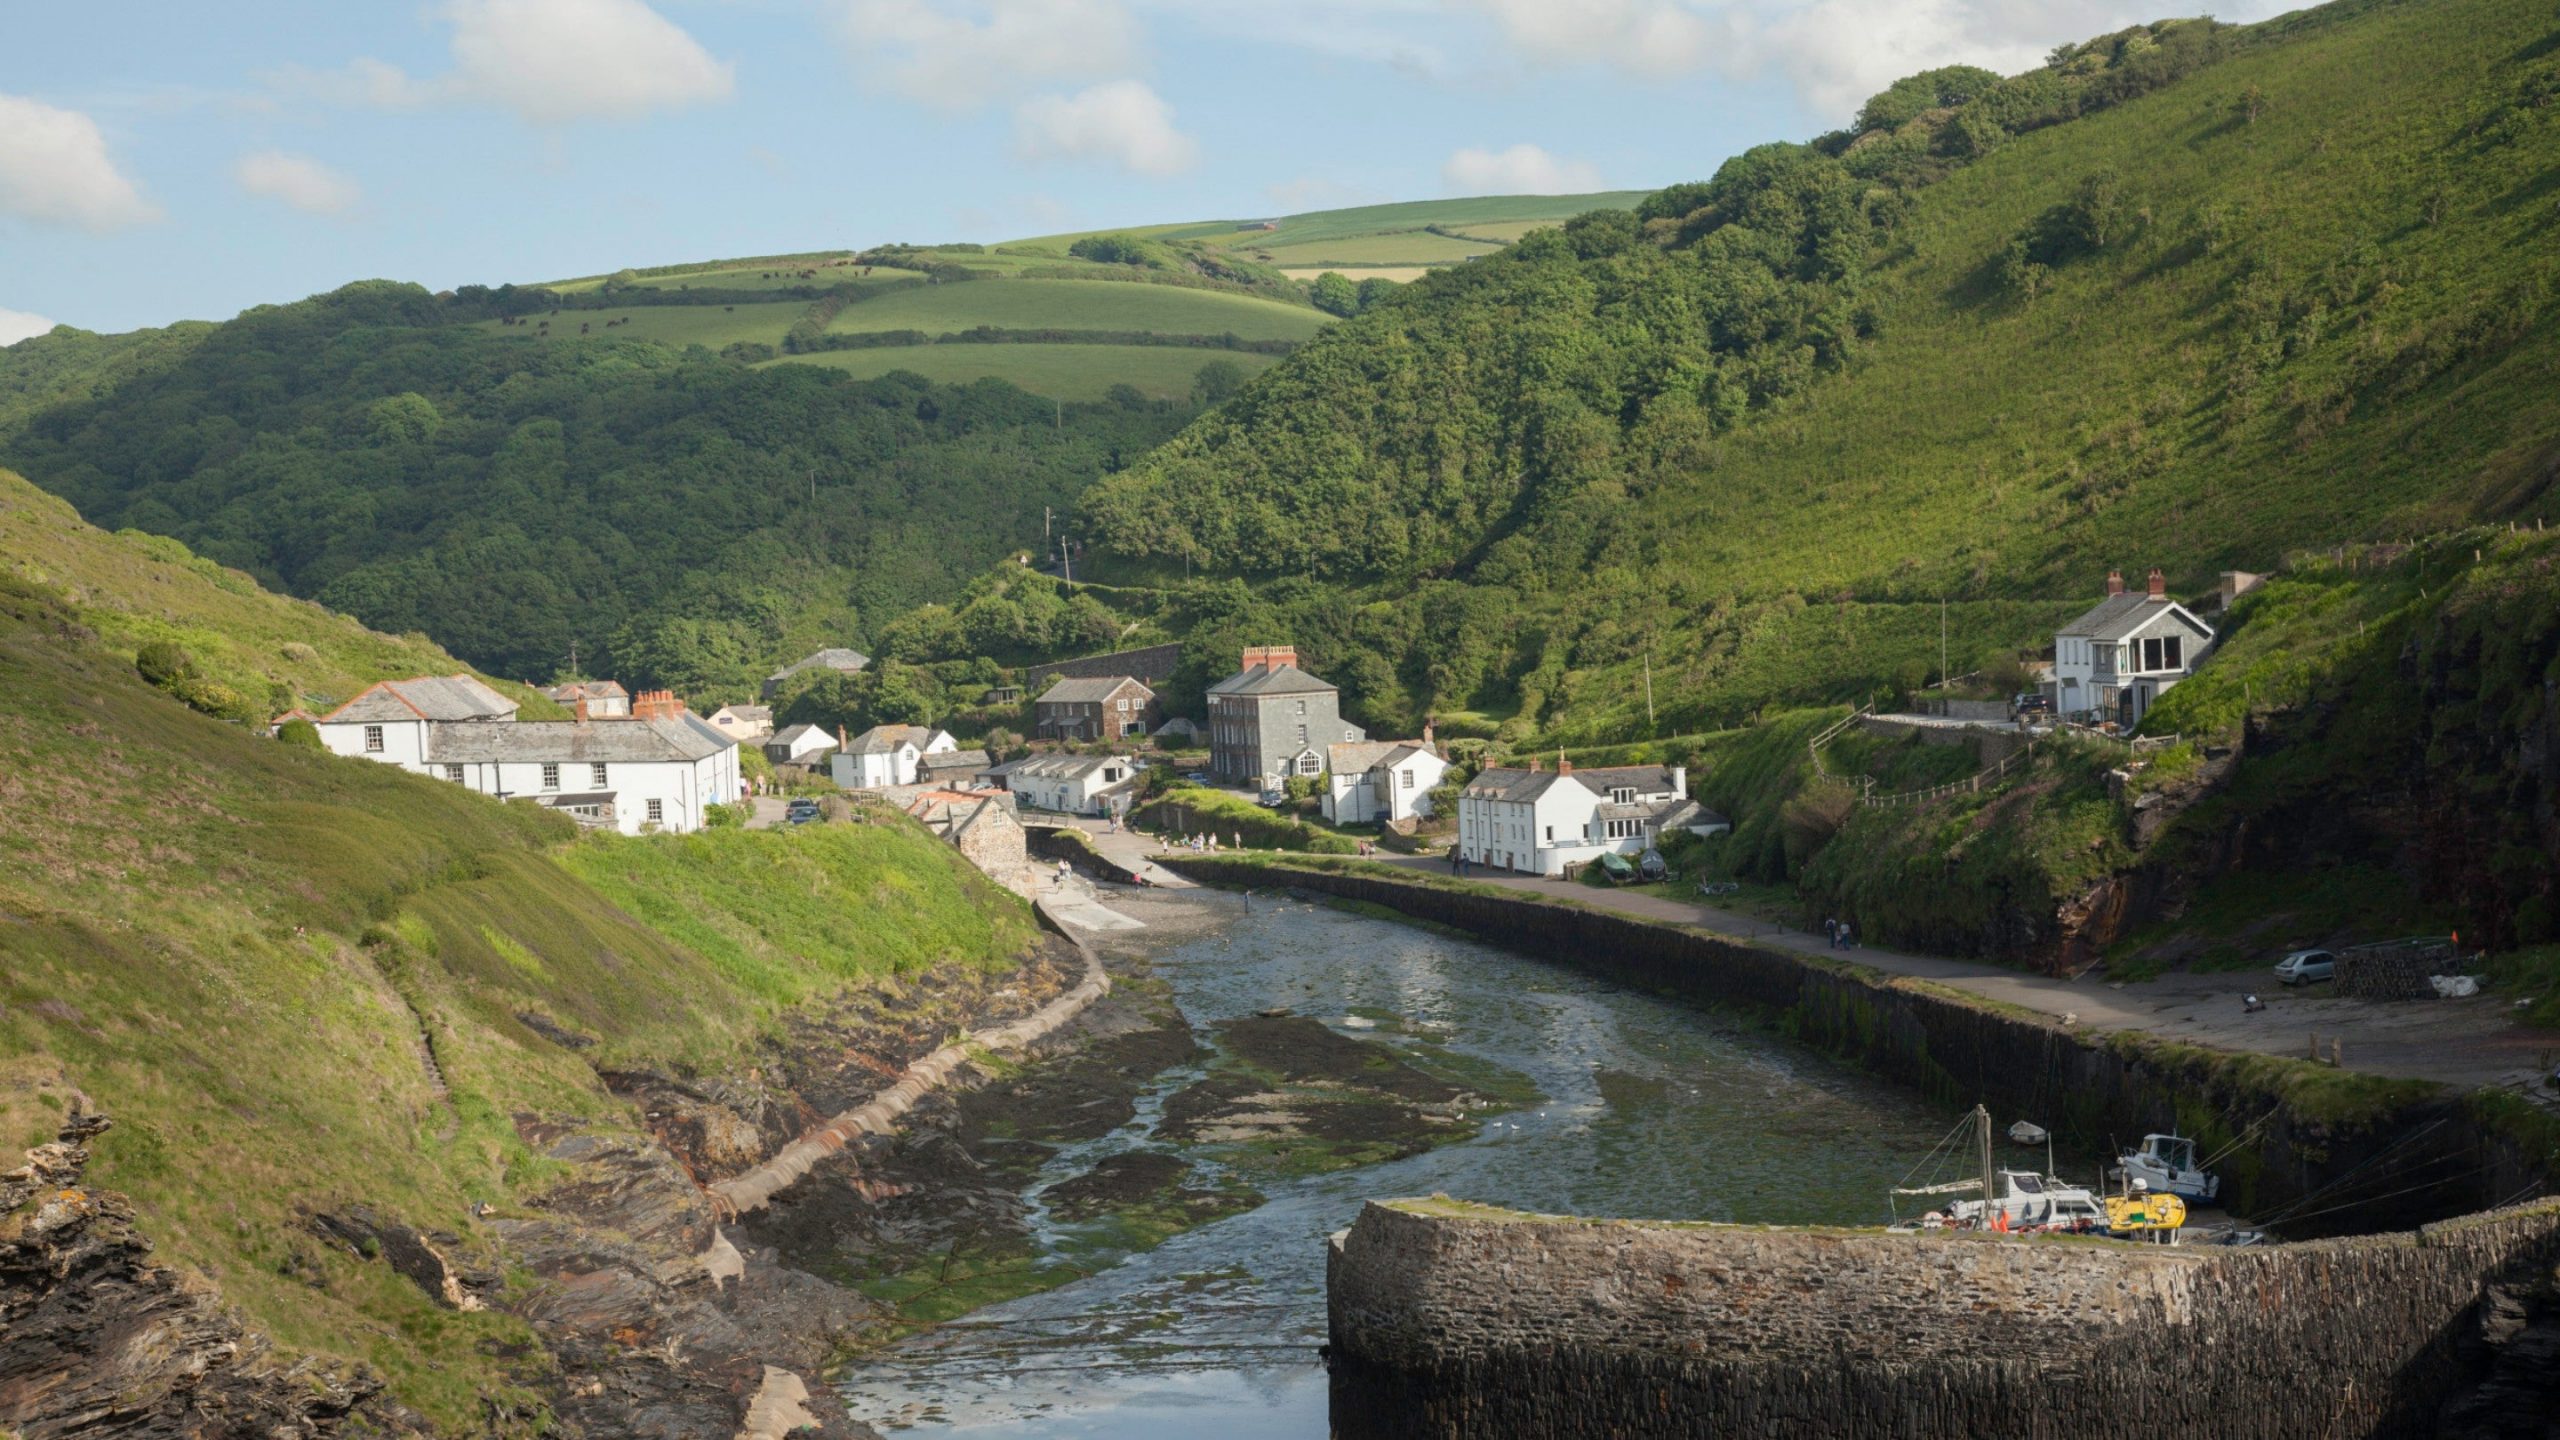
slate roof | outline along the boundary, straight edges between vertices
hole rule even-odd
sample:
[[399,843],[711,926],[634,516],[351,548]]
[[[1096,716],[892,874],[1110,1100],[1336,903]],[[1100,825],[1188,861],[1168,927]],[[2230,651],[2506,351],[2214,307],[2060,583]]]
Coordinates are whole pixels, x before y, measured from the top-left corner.
[[814,735],[824,742],[825,748],[834,748],[837,741],[820,727],[812,724],[798,724],[769,737],[766,744],[776,746],[795,746],[802,737]]
[[1290,664],[1277,667],[1242,670],[1209,687],[1209,694],[1253,696],[1305,693],[1334,693],[1338,688]]
[[521,722],[499,725],[476,723],[441,723],[429,726],[425,759],[431,763],[511,762],[576,764],[698,761],[733,747],[734,740],[680,719],[637,719],[584,725],[573,722]]
[[572,702],[581,696],[591,699],[629,698],[629,692],[617,682],[609,680],[595,680],[569,683],[545,688],[542,692],[546,697],[564,703]]
[[[1568,773],[1501,767],[1484,770],[1462,790],[1462,796],[1520,803],[1534,801],[1559,782],[1577,782],[1593,795],[1603,797],[1613,788],[1632,787],[1639,795],[1660,794],[1673,788],[1669,768],[1653,765],[1577,769]],[[1626,813],[1651,814],[1660,801],[1639,802]]]
[[2145,591],[2128,591],[2108,597],[2058,631],[2058,635],[2107,642],[2122,640],[2157,618],[2174,613],[2187,619],[2199,633],[2210,636],[2211,630],[2165,597],[2153,597]]
[[913,744],[920,752],[938,732],[930,725],[886,724],[873,727],[853,737],[846,747],[846,753],[860,755],[893,753],[901,744]]
[[1114,755],[1081,756],[1069,755],[1036,756],[1001,768],[1009,776],[1024,776],[1048,779],[1083,779],[1110,765],[1128,766],[1131,777],[1137,773],[1129,757]]
[[1432,753],[1419,741],[1362,741],[1334,743],[1326,747],[1326,764],[1335,775],[1357,774],[1383,766],[1394,766],[1417,754]]
[[1685,829],[1706,825],[1730,826],[1730,821],[1721,813],[1703,806],[1693,799],[1683,799],[1659,816],[1658,825],[1662,830]]
[[372,723],[413,721],[483,721],[508,719],[518,710],[517,704],[466,673],[457,675],[378,682],[322,718],[320,723]]
[[847,673],[857,672],[868,666],[870,658],[860,652],[845,647],[828,647],[816,651],[798,661],[771,674],[768,681],[777,683],[809,669],[823,666]]
[[1154,691],[1132,676],[1107,676],[1084,678],[1065,678],[1038,697],[1037,703],[1044,704],[1109,702],[1123,687],[1134,685],[1152,698]]
[[973,773],[987,768],[993,763],[990,754],[981,748],[920,755],[918,763],[922,772],[936,775],[964,771]]
[[723,707],[724,711],[740,722],[750,725],[761,724],[770,725],[772,718],[771,706],[756,704],[734,704]]

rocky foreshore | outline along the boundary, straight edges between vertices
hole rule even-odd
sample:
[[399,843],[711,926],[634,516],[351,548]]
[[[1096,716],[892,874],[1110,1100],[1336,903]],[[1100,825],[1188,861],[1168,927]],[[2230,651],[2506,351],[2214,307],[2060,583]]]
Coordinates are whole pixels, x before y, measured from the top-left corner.
[[[756,1062],[710,1077],[619,1071],[602,1078],[638,1109],[643,1131],[610,1117],[517,1115],[516,1130],[558,1173],[539,1190],[483,1210],[470,1236],[425,1231],[359,1196],[314,1203],[306,1238],[388,1266],[448,1310],[502,1309],[528,1322],[542,1345],[517,1359],[517,1379],[541,1404],[486,1402],[477,1433],[695,1437],[866,1436],[820,1379],[829,1358],[879,1310],[853,1289],[786,1263],[775,1248],[730,1234],[736,1203],[717,1189],[888,1094],[902,1115],[943,1083],[972,1084],[1002,1064],[995,1056],[1063,1025],[1106,987],[1098,963],[1071,942],[1052,938],[1021,967],[989,973],[955,966],[868,987],[795,1019]],[[360,1363],[288,1359],[236,1314],[213,1284],[158,1261],[129,1200],[82,1184],[94,1144],[112,1144],[112,1118],[77,1108],[58,1138],[0,1177],[0,1433],[36,1440],[62,1436],[258,1436],[268,1440],[427,1433],[426,1422],[390,1401],[383,1379]],[[830,1179],[860,1190],[861,1177],[831,1170]],[[953,1034],[972,1037],[954,1060]]]

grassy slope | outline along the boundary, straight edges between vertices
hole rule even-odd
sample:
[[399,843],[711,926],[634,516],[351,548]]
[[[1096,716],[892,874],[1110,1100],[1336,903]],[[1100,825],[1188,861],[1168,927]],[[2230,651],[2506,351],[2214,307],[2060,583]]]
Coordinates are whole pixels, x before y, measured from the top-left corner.
[[845,308],[827,329],[846,332],[915,329],[937,334],[982,326],[1015,329],[1133,330],[1165,334],[1216,335],[1231,333],[1247,339],[1307,339],[1325,324],[1323,312],[1248,295],[1176,287],[1093,280],[1000,280],[906,290]]
[[[2029,135],[1922,193],[1876,346],[1852,377],[1820,389],[1803,411],[1739,433],[1708,475],[1665,496],[1666,557],[1747,591],[1966,593],[1977,565],[1995,589],[2090,590],[2094,557],[2166,564],[2185,583],[2228,565],[2263,569],[2302,545],[2423,530],[2532,500],[2516,483],[2560,433],[2560,333],[2522,320],[2560,295],[2560,256],[2546,243],[2554,198],[2560,198],[2560,126],[2530,125],[2515,143],[2489,145],[2466,132],[2510,107],[2528,55],[2549,42],[2550,8],[2523,0],[2448,0],[2378,10],[2237,58],[2120,109]],[[1978,275],[1987,258],[2087,175],[2113,169],[2151,221],[2124,251],[2056,270],[2052,291],[2024,304],[1988,299]],[[2322,309],[2281,336],[2270,364],[2245,312],[2255,292]],[[2409,346],[2436,349],[2434,383],[2404,396],[2359,383]],[[2518,302],[2512,329],[2466,353],[2452,332]],[[2267,99],[2254,124],[2234,115],[2235,98],[2255,85]],[[2430,195],[2453,197],[2435,225],[2425,220]],[[2227,233],[2210,254],[2197,237],[2213,222]]]
[[[185,647],[204,673],[257,698],[282,685],[307,709],[336,703],[378,680],[425,674],[451,674],[469,669],[423,636],[387,636],[318,605],[261,590],[248,576],[192,554],[179,540],[133,532],[110,534],[80,521],[71,505],[0,469],[0,576],[13,575],[57,591],[109,648],[128,660],[141,644],[168,640]],[[562,718],[558,708],[524,685],[482,676],[523,705],[523,719]]]
[[[559,818],[369,764],[288,747],[199,715],[145,687],[58,594],[0,572],[0,1146],[46,1139],[75,1088],[118,1119],[92,1173],[96,1183],[133,1194],[164,1260],[214,1279],[231,1302],[294,1351],[367,1360],[393,1379],[398,1397],[456,1433],[473,1428],[482,1396],[511,1393],[499,1347],[527,1339],[512,1319],[440,1311],[405,1281],[310,1241],[301,1213],[359,1199],[424,1226],[470,1234],[470,1202],[516,1203],[548,1177],[507,1118],[520,1111],[630,1123],[589,1064],[712,1065],[737,1056],[790,1005],[861,978],[949,959],[987,963],[1020,953],[1034,936],[1027,911],[922,833],[900,826],[835,826],[804,834],[729,833],[682,841],[577,839]],[[518,1015],[539,1014],[599,1042],[582,1057],[527,1030]],[[450,1089],[439,1091],[419,1057],[423,1029]]]

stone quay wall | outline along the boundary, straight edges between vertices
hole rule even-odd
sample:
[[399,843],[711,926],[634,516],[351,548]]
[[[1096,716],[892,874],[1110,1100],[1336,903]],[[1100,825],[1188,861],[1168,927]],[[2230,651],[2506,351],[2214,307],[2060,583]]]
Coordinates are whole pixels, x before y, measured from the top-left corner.
[[1368,902],[1471,933],[1488,943],[1674,999],[1756,1013],[1793,1038],[1958,1108],[1986,1103],[2001,1123],[2024,1117],[2050,1129],[2070,1148],[2096,1152],[2154,1131],[2184,1133],[2222,1156],[2223,1202],[2236,1213],[2262,1217],[2290,1208],[2289,1237],[2407,1227],[2496,1206],[2536,1187],[2560,1189],[2551,1147],[2535,1128],[2509,1128],[2440,1085],[2354,1076],[2291,1059],[2215,1051],[2139,1035],[2063,1027],[2056,1018],[1822,955],[1764,948],[1723,936],[1485,888],[1473,889],[1366,869],[1333,873],[1234,857],[1203,861],[1175,857],[1167,866],[1205,883],[1300,890]]
[[2444,1405],[2476,1374],[2484,1319],[2506,1287],[2530,1288],[2560,1264],[2560,1202],[2549,1201],[2403,1232],[2259,1248],[2161,1247],[2087,1239],[1647,1224],[1512,1215],[1421,1201],[1371,1205],[1333,1243],[1329,1269],[1333,1432],[1343,1440],[1492,1436],[1747,1436],[1760,1440],[2161,1433],[2197,1440],[2436,1434]]

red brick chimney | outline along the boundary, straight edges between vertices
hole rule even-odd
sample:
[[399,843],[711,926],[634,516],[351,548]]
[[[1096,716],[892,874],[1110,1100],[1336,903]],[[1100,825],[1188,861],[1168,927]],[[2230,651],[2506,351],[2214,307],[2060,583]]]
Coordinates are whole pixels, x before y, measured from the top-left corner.
[[1571,774],[1573,770],[1573,765],[1567,757],[1565,751],[1560,747],[1558,757],[1558,763],[1557,774],[1562,775]]
[[1269,652],[1265,647],[1254,646],[1245,648],[1242,653],[1241,671],[1250,672],[1266,668]]
[[1267,648],[1266,661],[1268,668],[1274,669],[1297,666],[1297,656],[1294,646],[1276,646]]
[[841,722],[837,729],[837,737],[839,748],[845,748],[849,746],[849,740],[846,732],[846,728]]
[[2121,570],[2111,569],[2106,576],[2105,594],[2110,597],[2123,593],[2126,590]]
[[2165,576],[2162,568],[2154,566],[2150,570],[2147,577],[2147,594],[2154,599],[2165,599]]
[[1528,759],[1527,770],[1532,773],[1540,773],[1542,769],[1542,757],[1533,753]]
[[573,715],[575,723],[583,725],[589,722],[589,701],[582,687],[576,693],[573,705]]
[[686,706],[675,697],[670,690],[643,691],[634,697],[631,712],[633,718],[649,720],[672,720],[685,712]]

